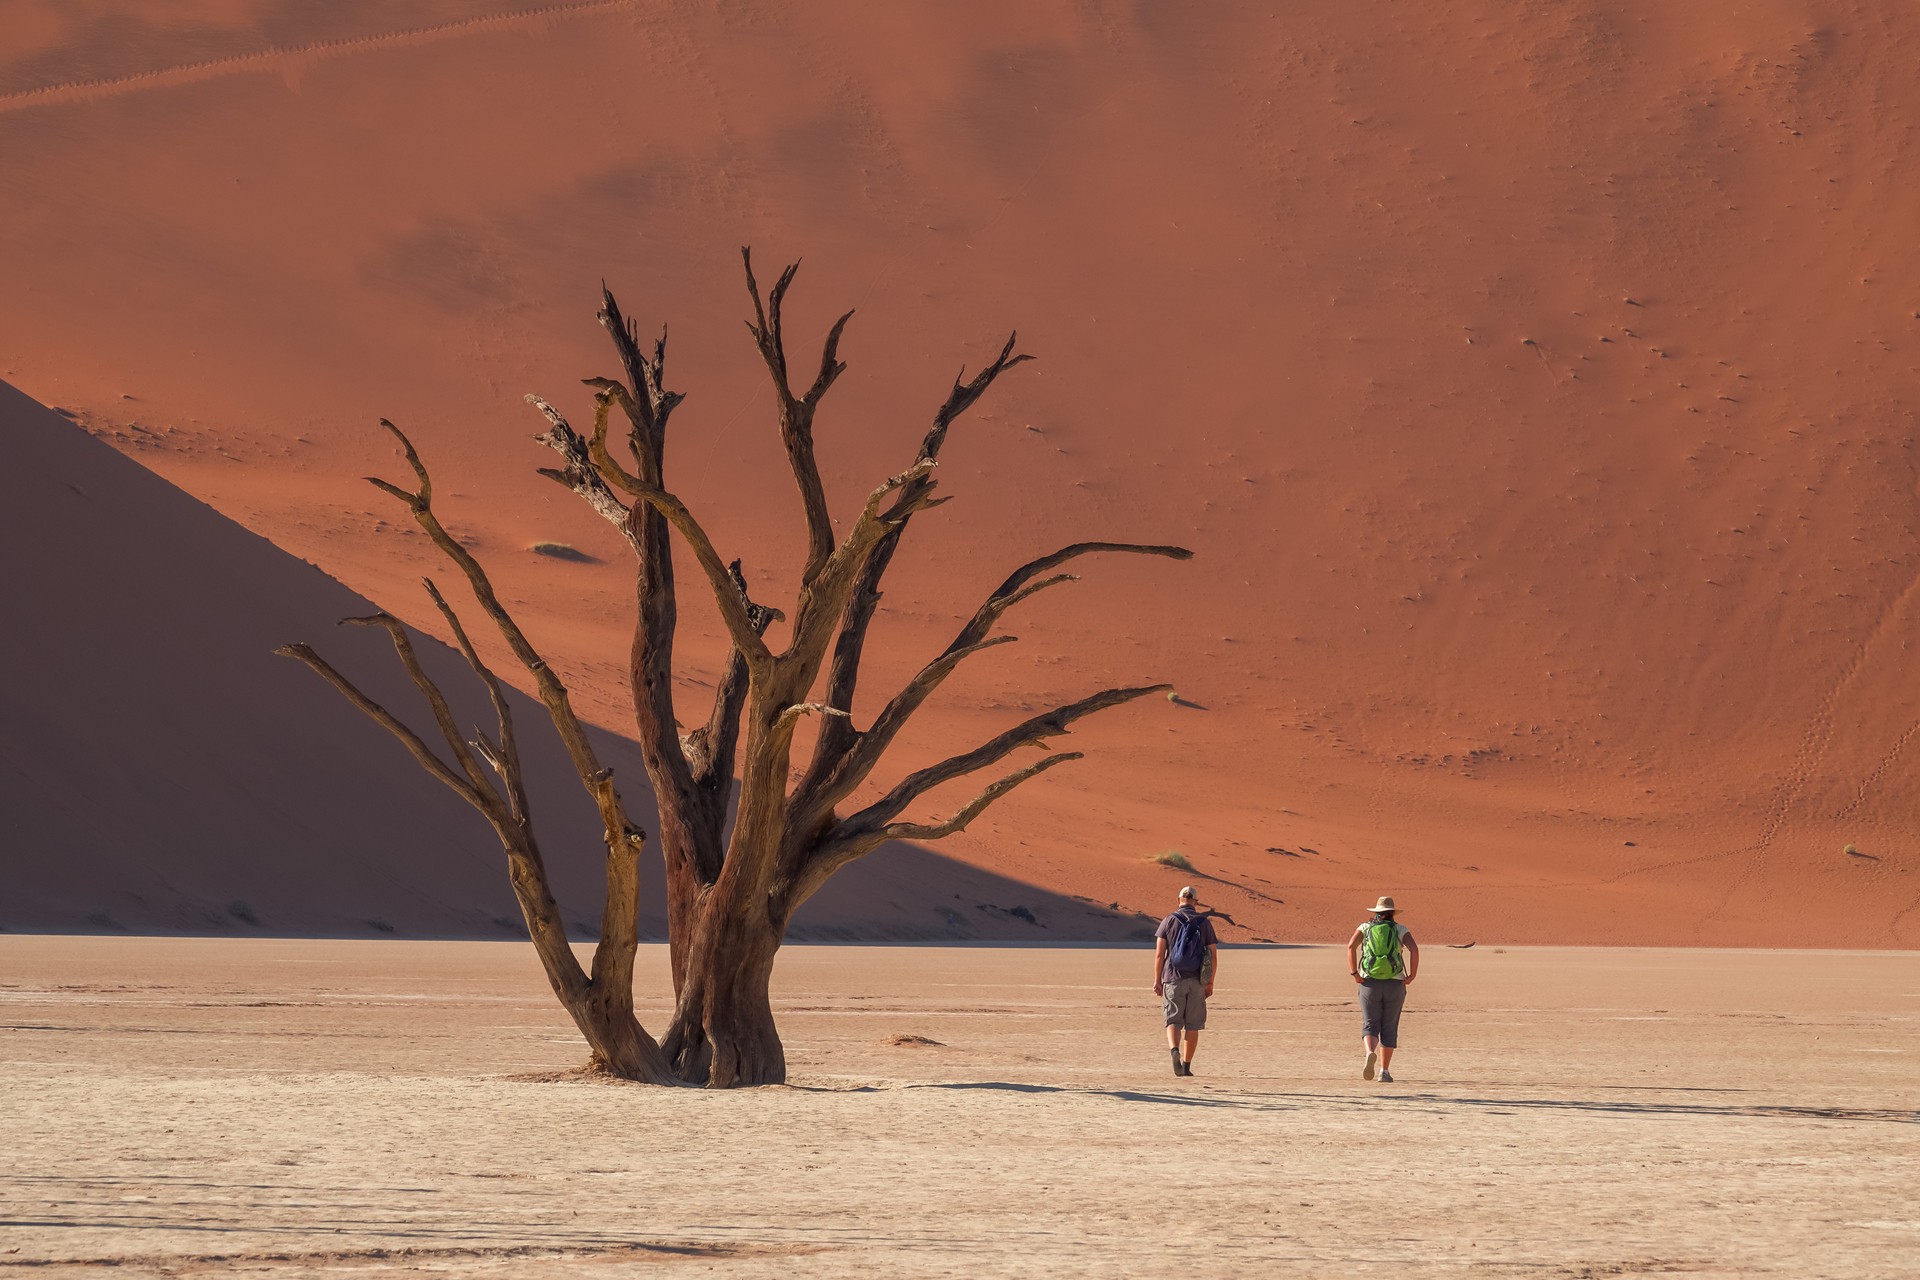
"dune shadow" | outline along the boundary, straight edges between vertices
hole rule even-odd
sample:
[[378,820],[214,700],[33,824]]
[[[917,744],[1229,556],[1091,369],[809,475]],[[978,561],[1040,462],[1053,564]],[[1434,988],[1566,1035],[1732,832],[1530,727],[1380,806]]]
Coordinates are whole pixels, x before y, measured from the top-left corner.
[[[68,419],[0,381],[0,506],[32,514],[36,552],[0,558],[0,599],[60,603],[0,629],[0,668],[35,672],[24,702],[0,708],[0,739],[17,750],[0,773],[10,875],[0,909],[6,930],[50,933],[519,940],[527,936],[497,840],[477,813],[419,771],[352,706],[276,649],[309,638],[370,697],[421,727],[416,689],[383,636],[338,632],[337,620],[377,613],[375,604],[222,515]],[[788,937],[810,942],[1148,942],[1158,918],[989,871],[919,846],[893,842],[847,868],[796,913]],[[509,691],[552,888],[572,937],[596,938],[605,888],[603,831],[564,746],[537,699]],[[463,725],[494,723],[490,697],[455,648],[416,634],[415,652]],[[589,729],[599,762],[621,780],[632,822],[660,831],[640,747],[616,716],[613,729]],[[666,937],[664,862],[652,843],[642,861],[642,937]],[[161,602],[195,626],[150,628],[137,645],[126,640],[128,600]],[[598,557],[572,544],[542,540],[525,549],[558,573]],[[465,240],[433,231],[407,253],[458,262]],[[153,805],[87,782],[102,775],[140,779]],[[418,614],[421,596],[383,602]]]
[[[789,943],[900,942],[987,942],[1038,945],[1065,943],[1150,944],[1157,918],[1138,914],[1113,903],[1096,902],[968,863],[916,842],[890,841],[829,880],[795,915],[786,935]],[[657,857],[647,873],[659,875]]]
[[1449,1098],[1444,1094],[1395,1094],[1393,1102],[1440,1102],[1465,1107],[1512,1107],[1516,1109],[1556,1111],[1595,1111],[1604,1115],[1686,1115],[1772,1121],[1871,1121],[1893,1125],[1920,1125],[1920,1111],[1901,1107],[1793,1107],[1760,1102],[1617,1102],[1603,1098]]
[[1268,1106],[1241,1098],[1156,1093],[1130,1090],[1114,1090],[1000,1081],[971,1081],[967,1082],[931,1082],[911,1084],[905,1087],[917,1089],[974,1090],[1002,1091],[1029,1094],[1063,1094],[1090,1097],[1106,1097],[1123,1101],[1169,1105],[1250,1109],[1292,1109]]
[[1027,1094],[1058,1094],[1113,1098],[1121,1101],[1258,1111],[1296,1110],[1311,1105],[1462,1107],[1493,1114],[1544,1110],[1626,1116],[1660,1116],[1702,1118],[1739,1118],[1920,1124],[1920,1109],[1825,1107],[1757,1103],[1626,1100],[1595,1098],[1497,1098],[1427,1092],[1373,1092],[1365,1094],[1253,1093],[1171,1094],[1138,1090],[1090,1088],[1006,1081],[917,1082],[904,1087],[916,1089],[983,1090]]
[[[1491,1113],[1543,1110],[1619,1115],[1847,1121],[1920,1124],[1920,1109],[1823,1107],[1754,1103],[1717,1103],[1684,1101],[1616,1100],[1597,1098],[1495,1098],[1428,1093],[1380,1092],[1367,1096],[1363,1101],[1399,1105],[1426,1104],[1465,1107]],[[1340,1095],[1282,1095],[1322,1101],[1355,1102],[1363,1099]]]

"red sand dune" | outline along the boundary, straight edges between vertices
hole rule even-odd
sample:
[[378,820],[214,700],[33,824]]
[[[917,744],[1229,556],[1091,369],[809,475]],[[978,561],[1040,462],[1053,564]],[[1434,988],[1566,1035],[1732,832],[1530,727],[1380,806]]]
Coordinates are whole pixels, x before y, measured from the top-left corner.
[[[841,510],[905,460],[956,365],[979,362],[1012,325],[1041,360],[1011,377],[949,447],[941,482],[958,500],[919,526],[895,572],[875,690],[918,663],[1010,565],[1082,535],[1189,542],[1195,563],[1100,563],[1008,624],[1025,642],[986,654],[922,724],[914,759],[1089,686],[1169,676],[1196,707],[1130,707],[1083,733],[1090,760],[1025,790],[949,847],[982,867],[1131,908],[1160,909],[1181,877],[1148,858],[1182,848],[1249,936],[1324,937],[1383,889],[1404,898],[1432,937],[1567,941],[1910,945],[1920,939],[1918,682],[1920,491],[1912,421],[1920,325],[1920,185],[1914,172],[1920,21],[1901,7],[1840,0],[1351,3],[1334,6],[581,4],[534,10],[420,1],[289,10],[247,0],[153,7],[12,5],[0,45],[0,230],[11,286],[0,300],[0,372],[234,518],[417,622],[424,549],[358,475],[395,466],[374,418],[411,427],[470,533],[608,725],[618,726],[628,584],[609,533],[545,480],[525,391],[583,413],[577,378],[613,369],[590,313],[603,275],[642,323],[672,322],[676,485],[767,596],[790,581],[797,524],[746,334],[734,250],[805,260],[790,326],[796,340],[857,305],[820,447]],[[717,661],[718,625],[700,613],[684,631],[693,679]],[[540,538],[586,547],[607,563],[566,565],[525,552]]]

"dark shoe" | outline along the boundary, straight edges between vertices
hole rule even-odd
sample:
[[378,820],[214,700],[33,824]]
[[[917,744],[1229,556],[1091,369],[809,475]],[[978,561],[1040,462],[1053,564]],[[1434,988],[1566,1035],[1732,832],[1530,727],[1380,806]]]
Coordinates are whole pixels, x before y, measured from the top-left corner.
[[1190,1061],[1188,1062],[1182,1062],[1180,1068],[1180,1075],[1191,1078],[1194,1074]]
[[1176,1077],[1186,1074],[1177,1049],[1170,1049],[1170,1056],[1172,1060],[1173,1068],[1173,1072]]
[[1383,1070],[1379,1073],[1378,1080],[1381,1083],[1393,1083],[1393,1078],[1388,1071]]

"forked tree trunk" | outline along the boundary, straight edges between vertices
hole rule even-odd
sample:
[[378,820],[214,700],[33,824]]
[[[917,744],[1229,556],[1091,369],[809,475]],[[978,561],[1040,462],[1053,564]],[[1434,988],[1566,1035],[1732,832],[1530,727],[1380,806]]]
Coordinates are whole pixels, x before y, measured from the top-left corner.
[[649,1083],[679,1083],[679,1079],[657,1046],[648,1041],[636,1020],[630,987],[624,996],[613,988],[593,988],[584,1000],[568,1009],[590,1048],[589,1068],[620,1078]]
[[569,939],[556,900],[552,897],[537,847],[511,847],[508,852],[509,877],[534,946],[555,996],[578,1028],[590,1051],[589,1068],[619,1078],[650,1083],[678,1083],[678,1078],[660,1048],[642,1029],[635,1016],[631,977],[636,942],[604,938],[596,949],[594,977],[583,971]]
[[568,940],[530,927],[531,938],[555,996],[573,1021],[590,1050],[589,1068],[615,1077],[655,1083],[672,1083],[678,1078],[658,1048],[644,1044],[635,1018],[630,989],[624,998],[618,990],[608,987],[599,988],[578,979],[579,967]]
[[[771,891],[763,873],[750,873],[775,864],[781,832],[744,813],[734,830],[726,874],[686,895],[686,910],[669,924],[683,959],[676,980],[674,1018],[662,1043],[662,1053],[680,1080],[720,1088],[785,1083],[788,1062],[776,1028],[770,983],[791,912],[785,894]],[[770,846],[767,853],[751,846],[756,837]],[[792,725],[777,725],[769,733],[789,733]]]
[[704,1025],[705,982],[694,980],[700,971],[693,958],[708,891],[687,859],[666,858],[667,906],[670,963],[676,1003],[674,1016],[660,1044],[669,1068],[683,1081],[694,1084],[707,1084],[710,1071],[710,1048]]
[[760,913],[710,910],[695,928],[688,972],[680,990],[674,1018],[662,1047],[670,1066],[683,1081],[720,1088],[784,1083],[786,1064],[771,1005],[770,979],[786,925]]

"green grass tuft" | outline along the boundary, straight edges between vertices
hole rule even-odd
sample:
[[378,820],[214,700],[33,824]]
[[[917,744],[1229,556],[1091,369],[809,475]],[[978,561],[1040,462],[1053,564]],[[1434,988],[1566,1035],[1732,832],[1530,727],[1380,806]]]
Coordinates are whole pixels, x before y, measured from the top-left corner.
[[1187,857],[1180,850],[1169,850],[1155,856],[1152,860],[1161,865],[1189,872],[1196,870]]

